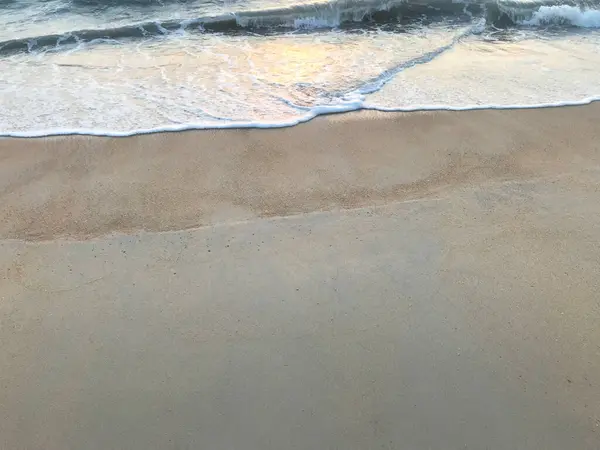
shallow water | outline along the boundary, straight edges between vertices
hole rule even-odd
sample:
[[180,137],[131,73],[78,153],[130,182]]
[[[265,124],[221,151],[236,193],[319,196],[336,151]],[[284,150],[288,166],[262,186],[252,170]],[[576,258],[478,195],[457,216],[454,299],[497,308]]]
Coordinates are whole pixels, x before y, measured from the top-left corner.
[[307,120],[319,114],[369,108],[386,110],[526,106],[587,102],[600,96],[600,29],[600,8],[593,3],[507,2],[493,4],[436,2],[321,1],[161,2],[153,1],[115,2],[71,0],[31,1],[0,2],[0,134],[21,136],[73,132],[97,134],[128,134],[166,129],[249,126],[285,126]]

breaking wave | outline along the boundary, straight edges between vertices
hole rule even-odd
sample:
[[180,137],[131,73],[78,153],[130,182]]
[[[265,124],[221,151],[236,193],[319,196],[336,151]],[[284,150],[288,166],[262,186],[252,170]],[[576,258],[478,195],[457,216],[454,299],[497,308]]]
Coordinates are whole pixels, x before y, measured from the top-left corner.
[[435,17],[460,18],[485,17],[486,23],[498,27],[559,25],[591,28],[600,27],[600,0],[588,1],[556,0],[501,0],[494,2],[471,0],[384,0],[335,0],[328,2],[321,2],[278,8],[252,10],[222,15],[183,19],[158,20],[115,27],[74,30],[67,33],[33,36],[0,42],[0,53],[29,52],[44,48],[101,40],[131,39],[165,35],[176,32],[236,32],[255,29],[268,29],[274,31],[293,28],[335,28],[346,24],[395,22],[413,19],[424,20]]

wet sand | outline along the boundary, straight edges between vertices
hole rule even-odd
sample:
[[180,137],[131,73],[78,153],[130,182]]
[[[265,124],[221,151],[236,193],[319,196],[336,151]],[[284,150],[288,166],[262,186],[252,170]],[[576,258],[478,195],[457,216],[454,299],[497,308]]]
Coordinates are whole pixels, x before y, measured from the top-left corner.
[[600,102],[586,107],[512,111],[480,111],[397,114],[363,113],[325,117],[297,127],[275,130],[228,130],[146,135],[133,138],[62,137],[45,139],[0,140],[0,237],[34,240],[70,237],[79,239],[116,232],[178,230],[231,221],[379,204],[438,195],[449,188],[493,180],[525,179],[584,169],[595,164],[598,155]]
[[119,139],[76,137],[0,141],[0,437],[0,449],[181,449],[384,448],[597,449],[600,442],[600,226],[600,103],[582,107],[535,110],[394,114],[362,113],[326,117],[289,129],[210,131],[151,135]]

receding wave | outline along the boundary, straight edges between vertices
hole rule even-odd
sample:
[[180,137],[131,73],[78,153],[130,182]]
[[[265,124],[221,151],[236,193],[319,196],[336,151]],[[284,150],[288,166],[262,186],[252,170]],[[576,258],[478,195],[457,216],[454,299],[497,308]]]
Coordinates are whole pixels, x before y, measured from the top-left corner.
[[217,16],[171,20],[160,20],[111,28],[74,30],[67,33],[27,37],[0,42],[0,54],[31,51],[39,49],[99,40],[112,40],[158,36],[176,32],[232,32],[248,29],[308,28],[329,28],[351,23],[382,23],[407,19],[421,19],[434,16],[455,17],[464,16],[468,17],[485,16],[487,23],[496,27],[557,25],[592,28],[600,28],[600,0],[500,0],[493,2],[481,0],[335,0],[328,2],[295,5],[288,7],[244,11]]

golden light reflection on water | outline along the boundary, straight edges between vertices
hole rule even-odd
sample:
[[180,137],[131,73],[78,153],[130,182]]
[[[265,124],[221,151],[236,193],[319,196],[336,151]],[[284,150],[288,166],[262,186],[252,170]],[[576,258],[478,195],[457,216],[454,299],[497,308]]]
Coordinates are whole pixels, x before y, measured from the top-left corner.
[[5,78],[4,104],[13,114],[3,120],[15,130],[24,122],[10,117],[26,117],[32,111],[49,123],[94,127],[98,120],[110,121],[112,128],[135,129],[142,123],[149,127],[169,123],[178,124],[223,120],[281,122],[305,115],[308,106],[335,104],[346,94],[393,67],[407,67],[379,92],[366,97],[370,104],[386,107],[429,105],[520,104],[585,98],[597,94],[597,68],[600,64],[600,40],[573,37],[550,40],[485,43],[475,37],[463,40],[431,61],[413,66],[411,61],[450,43],[461,30],[432,29],[426,34],[367,32],[360,34],[332,32],[276,36],[222,36],[214,34],[191,35],[160,40],[123,42],[119,45],[98,45],[41,55],[22,55],[0,60],[11,69],[2,71]]
[[378,33],[359,35],[338,35],[333,33],[323,36],[285,36],[272,39],[265,37],[226,37],[206,36],[151,43],[144,46],[99,46],[76,52],[51,55],[51,62],[58,68],[77,67],[95,69],[100,80],[108,81],[113,77],[122,78],[125,74],[128,80],[142,80],[146,83],[169,82],[191,84],[210,88],[227,87],[227,80],[246,86],[259,84],[288,89],[298,86],[312,85],[316,89],[345,89],[376,76],[387,69],[419,55],[424,51],[437,45],[445,39],[426,39],[416,36]]
[[598,95],[600,87],[597,70],[600,65],[600,40],[587,38],[583,36],[572,35],[561,39],[525,40],[514,42],[483,42],[473,38],[466,40],[428,64],[419,66],[400,74],[380,91],[370,96],[369,102],[386,107],[392,107],[399,104],[416,105],[534,105],[578,101]]

